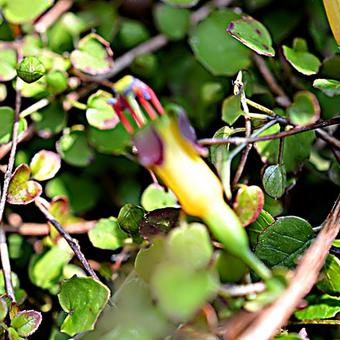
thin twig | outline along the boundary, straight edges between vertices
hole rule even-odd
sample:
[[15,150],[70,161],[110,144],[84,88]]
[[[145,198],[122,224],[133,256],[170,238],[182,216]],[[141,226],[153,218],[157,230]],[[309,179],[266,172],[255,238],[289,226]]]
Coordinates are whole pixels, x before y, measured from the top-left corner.
[[46,218],[57,230],[70,246],[76,256],[82,264],[87,273],[95,279],[99,281],[98,277],[88,262],[81,250],[77,241],[71,237],[69,233],[67,233],[60,223],[52,216],[46,207],[46,202],[41,198],[35,199],[35,203],[39,210],[43,213]]
[[50,102],[50,100],[46,98],[42,98],[44,99],[41,99],[24,110],[20,112],[20,118],[23,118],[30,115],[43,108],[47,106]]
[[262,282],[255,282],[257,283],[242,285],[238,285],[226,284],[221,286],[219,290],[219,294],[220,296],[229,298],[230,297],[235,297],[244,296],[252,294],[256,294],[264,291],[266,288],[265,284]]
[[35,31],[39,33],[45,33],[52,24],[65,12],[73,5],[73,0],[59,0],[58,2],[37,21],[34,27],[35,27]]
[[340,326],[340,320],[331,320],[328,319],[324,320],[306,320],[289,322],[290,325],[335,325]]
[[338,234],[340,229],[340,195],[325,221],[323,228],[307,251],[305,253],[301,259],[286,290],[271,306],[261,312],[255,321],[237,338],[241,340],[250,340],[254,339],[261,340],[266,340],[272,337],[281,327],[285,325],[297,306],[304,297],[311,290],[317,279],[320,271],[322,267],[334,240]]
[[274,93],[279,96],[276,99],[276,100],[278,104],[284,107],[287,107],[291,105],[291,102],[289,98],[281,87],[277,82],[273,75],[272,74],[266,63],[262,57],[255,53],[253,55],[253,59],[260,72],[264,78],[269,87],[272,91]]
[[320,129],[319,128],[316,132],[317,136],[324,140],[325,141],[332,147],[336,148],[336,149],[340,150],[340,140],[338,139],[337,139],[329,134],[324,130]]
[[202,139],[198,142],[203,145],[208,145],[233,144],[237,145],[242,144],[252,143],[277,139],[287,137],[296,134],[329,126],[334,125],[340,125],[340,115],[331,119],[318,122],[304,126],[300,126],[292,129],[273,134],[256,137],[245,138],[243,137],[216,138],[212,138]]

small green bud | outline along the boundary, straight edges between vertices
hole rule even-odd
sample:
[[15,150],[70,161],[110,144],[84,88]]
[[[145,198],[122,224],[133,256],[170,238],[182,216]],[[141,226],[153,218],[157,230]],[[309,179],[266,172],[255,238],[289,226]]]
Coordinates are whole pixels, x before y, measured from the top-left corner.
[[283,165],[273,165],[268,167],[267,167],[264,173],[262,180],[264,188],[267,194],[276,199],[281,197],[284,194],[287,180],[286,179],[286,171]]
[[17,74],[21,79],[27,83],[32,83],[40,79],[46,72],[46,70],[44,66],[40,60],[36,57],[31,56],[29,57],[25,57],[22,62],[18,65],[17,70]]
[[133,204],[125,204],[120,210],[117,221],[122,229],[130,234],[134,235],[139,233],[139,227],[143,219],[144,215],[144,209],[140,207]]

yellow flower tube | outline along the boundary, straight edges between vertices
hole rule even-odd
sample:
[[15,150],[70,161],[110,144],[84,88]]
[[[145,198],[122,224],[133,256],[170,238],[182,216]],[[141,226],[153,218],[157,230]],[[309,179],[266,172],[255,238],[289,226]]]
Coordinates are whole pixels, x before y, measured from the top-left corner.
[[323,0],[324,5],[328,19],[329,24],[331,28],[333,35],[338,45],[340,46],[340,0]]

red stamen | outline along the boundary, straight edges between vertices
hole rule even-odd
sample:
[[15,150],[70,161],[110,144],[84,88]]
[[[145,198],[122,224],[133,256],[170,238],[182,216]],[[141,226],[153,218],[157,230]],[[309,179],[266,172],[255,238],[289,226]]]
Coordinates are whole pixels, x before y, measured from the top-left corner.
[[154,120],[157,118],[157,114],[153,108],[150,104],[145,98],[141,90],[140,89],[136,89],[135,94],[136,92],[137,97],[141,104],[144,108],[145,110],[148,114],[151,119]]
[[113,107],[119,118],[124,127],[129,134],[133,134],[134,133],[134,129],[131,125],[127,118],[125,116],[118,102],[117,104],[113,105]]
[[163,107],[157,97],[153,90],[149,87],[148,88],[149,94],[151,98],[151,101],[159,113],[162,115],[166,112],[165,111]]
[[123,104],[127,109],[136,123],[139,128],[143,127],[144,123],[141,119],[136,113],[128,102],[124,97],[120,97],[121,100]]

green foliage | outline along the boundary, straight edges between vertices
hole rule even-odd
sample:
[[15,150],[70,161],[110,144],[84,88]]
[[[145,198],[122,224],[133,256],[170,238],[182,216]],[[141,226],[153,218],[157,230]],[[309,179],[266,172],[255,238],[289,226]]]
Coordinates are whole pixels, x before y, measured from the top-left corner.
[[144,191],[141,198],[141,203],[145,210],[150,211],[161,208],[172,207],[177,207],[177,200],[173,193],[169,191],[167,193],[164,188],[156,184],[150,184]]
[[31,83],[36,81],[40,79],[45,73],[46,71],[44,66],[41,61],[37,58],[32,56],[28,57],[25,57],[22,62],[18,65],[17,69],[17,73],[19,77],[27,83]]
[[284,193],[287,185],[286,172],[285,167],[281,165],[273,165],[266,168],[262,178],[263,186],[267,194],[276,199],[281,197]]

